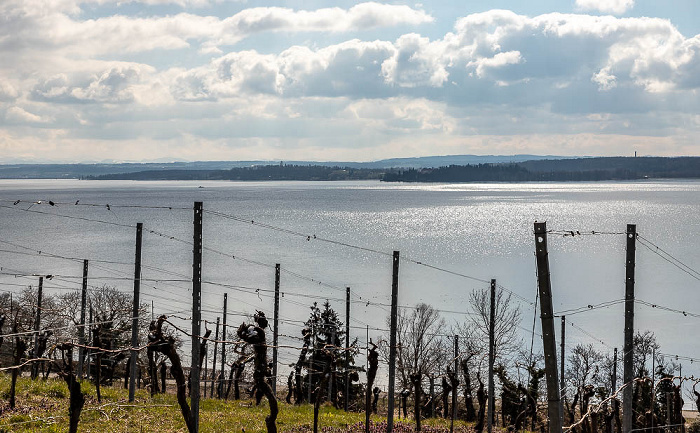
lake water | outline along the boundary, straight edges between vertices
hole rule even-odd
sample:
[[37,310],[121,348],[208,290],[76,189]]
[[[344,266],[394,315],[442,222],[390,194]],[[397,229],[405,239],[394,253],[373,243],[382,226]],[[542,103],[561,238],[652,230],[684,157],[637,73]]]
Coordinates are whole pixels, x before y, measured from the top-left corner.
[[[411,185],[370,182],[155,182],[47,180],[0,180],[0,239],[33,249],[32,256],[0,251],[0,265],[5,273],[63,275],[62,280],[49,283],[47,290],[79,289],[82,263],[43,257],[43,253],[91,259],[90,284],[109,284],[129,293],[132,289],[135,228],[127,227],[143,221],[143,278],[160,280],[143,283],[143,301],[154,303],[155,313],[179,311],[182,317],[190,316],[191,284],[184,280],[191,278],[191,245],[192,233],[193,201],[204,202],[204,246],[203,279],[246,289],[205,284],[203,290],[203,318],[214,322],[220,314],[224,292],[229,294],[229,324],[236,324],[259,308],[271,318],[275,262],[282,265],[281,344],[298,345],[299,321],[307,320],[309,304],[327,298],[344,319],[345,286],[352,287],[352,336],[365,340],[365,326],[385,329],[391,290],[391,252],[398,249],[402,258],[400,270],[399,305],[410,306],[424,301],[441,310],[448,323],[466,321],[469,293],[493,278],[516,295],[523,311],[522,333],[527,342],[534,315],[533,303],[536,292],[533,221],[546,221],[548,229],[613,233],[572,237],[550,234],[549,251],[555,312],[624,298],[625,224],[636,224],[639,234],[695,270],[700,270],[700,181],[645,181],[641,182]],[[636,299],[682,311],[690,315],[636,305],[635,328],[653,330],[664,353],[700,359],[700,349],[694,344],[700,309],[700,276],[686,273],[638,243],[636,275]],[[567,346],[588,342],[605,351],[623,347],[623,304],[567,316]],[[21,287],[7,284],[37,284],[32,279],[1,275],[2,290],[19,291]],[[684,374],[699,375],[698,362],[681,359]],[[291,231],[297,234],[225,218],[215,212]],[[289,350],[280,354],[280,364],[292,363],[297,355]],[[8,244],[0,244],[1,250],[29,252]],[[318,237],[365,248],[360,249],[323,241]],[[449,273],[414,263],[419,261],[454,273]],[[377,340],[383,332],[370,330],[370,337]],[[99,263],[95,260],[126,263]]]

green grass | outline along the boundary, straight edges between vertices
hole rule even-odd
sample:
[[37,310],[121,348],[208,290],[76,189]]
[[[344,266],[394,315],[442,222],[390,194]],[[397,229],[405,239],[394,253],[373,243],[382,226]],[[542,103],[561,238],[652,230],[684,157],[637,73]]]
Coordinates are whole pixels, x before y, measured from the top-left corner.
[[[102,403],[97,403],[95,387],[85,380],[81,387],[86,394],[86,403],[81,415],[79,429],[80,433],[163,433],[188,432],[174,394],[160,394],[153,398],[144,390],[137,390],[135,403],[128,404],[128,393],[120,386],[101,388]],[[45,433],[66,432],[68,428],[68,389],[61,379],[33,380],[20,377],[17,384],[16,409],[10,410],[8,401],[10,384],[10,376],[0,374],[0,433],[11,432],[40,432]],[[265,433],[264,417],[270,412],[265,401],[257,407],[252,400],[224,401],[213,399],[203,399],[200,404],[200,433],[234,432]],[[313,422],[313,409],[311,405],[294,406],[279,402],[278,432],[312,432]],[[364,413],[348,413],[325,405],[320,409],[319,426],[334,433],[356,431],[346,428],[364,421]],[[427,420],[424,425],[441,429],[432,431],[449,431],[449,420]],[[412,431],[413,422],[403,424],[397,421],[402,431]],[[372,423],[385,421],[385,417],[372,416]],[[467,431],[463,423],[458,422],[458,433]]]

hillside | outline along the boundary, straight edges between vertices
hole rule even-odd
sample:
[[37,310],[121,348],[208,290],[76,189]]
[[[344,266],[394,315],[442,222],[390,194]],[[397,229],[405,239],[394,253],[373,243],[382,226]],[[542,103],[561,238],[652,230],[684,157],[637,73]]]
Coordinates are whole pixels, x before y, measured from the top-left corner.
[[[95,177],[107,175],[116,177],[138,179],[206,179],[204,172],[266,166],[308,166],[341,167],[349,169],[359,169],[380,170],[396,168],[420,168],[456,165],[487,163],[508,163],[542,159],[557,159],[562,157],[553,156],[519,155],[448,155],[446,156],[436,156],[387,159],[369,162],[311,161],[275,161],[271,160],[168,162],[88,163],[62,164],[44,163],[46,164],[30,163],[0,164],[0,179],[19,179],[23,178],[50,179],[63,179]],[[141,173],[137,176],[127,177],[128,173]],[[170,172],[166,174],[157,173]]]
[[431,169],[410,169],[386,173],[382,180],[393,182],[466,182],[485,181],[508,182],[541,181],[593,181],[616,180],[632,180],[658,178],[700,178],[700,157],[683,157],[673,158],[651,157],[608,157],[606,158],[587,158],[531,161],[509,164],[484,164],[460,166],[453,165]]

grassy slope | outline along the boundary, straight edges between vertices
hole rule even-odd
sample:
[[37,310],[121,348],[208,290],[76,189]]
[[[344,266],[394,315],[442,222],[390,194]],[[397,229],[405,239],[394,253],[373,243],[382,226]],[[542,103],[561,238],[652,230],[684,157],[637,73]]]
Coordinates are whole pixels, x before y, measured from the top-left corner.
[[[187,432],[174,395],[159,395],[152,399],[145,390],[138,390],[134,405],[128,404],[127,392],[119,387],[102,387],[102,404],[97,403],[95,389],[90,383],[84,382],[82,388],[87,395],[85,407],[81,415],[79,429],[80,433],[110,433],[115,432],[162,433]],[[68,389],[63,381],[55,379],[33,381],[28,378],[19,378],[17,389],[17,407],[10,411],[8,402],[10,383],[9,375],[0,374],[0,433],[11,432],[66,432],[68,428]],[[257,407],[250,401],[224,401],[205,399],[200,403],[200,432],[264,432],[264,418],[268,413],[268,406],[264,403]],[[277,424],[280,433],[289,432],[297,433],[313,431],[313,411],[311,405],[292,406],[281,403]],[[361,431],[347,428],[364,420],[364,414],[343,412],[328,406],[322,406],[318,424],[324,429],[334,427],[329,432],[335,433]],[[434,426],[423,431],[436,432],[449,432],[449,420],[430,420],[423,425]],[[396,422],[395,432],[413,432],[413,424]],[[465,432],[469,430],[457,421],[456,432]],[[373,422],[385,421],[385,417],[373,417]]]

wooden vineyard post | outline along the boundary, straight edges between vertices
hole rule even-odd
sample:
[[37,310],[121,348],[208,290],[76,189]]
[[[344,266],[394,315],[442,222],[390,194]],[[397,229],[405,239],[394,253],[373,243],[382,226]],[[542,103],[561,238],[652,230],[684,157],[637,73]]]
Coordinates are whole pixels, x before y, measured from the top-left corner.
[[83,373],[83,369],[85,358],[85,347],[86,343],[85,336],[85,321],[86,305],[88,273],[88,261],[86,258],[83,263],[83,273],[81,297],[80,325],[78,329],[79,345],[80,343],[78,358],[77,375],[78,379],[82,379]]
[[[615,346],[613,356],[613,369],[611,381],[611,396],[617,391],[617,372],[618,352],[618,348]],[[615,418],[619,419],[619,411],[619,401],[617,397],[612,400],[613,412],[616,416],[613,416],[610,421],[609,431],[616,433],[622,433],[620,431],[613,428],[615,424]]]
[[142,228],[143,223],[137,223],[136,241],[135,250],[135,263],[134,280],[133,297],[132,320],[131,348],[130,359],[130,373],[128,401],[133,403],[135,399],[136,380],[137,372],[137,363],[138,353],[136,349],[138,345],[138,333],[140,293],[141,267]]
[[212,367],[211,383],[210,392],[210,398],[213,398],[214,389],[216,386],[216,373],[217,351],[218,347],[219,335],[220,317],[217,317],[216,323],[214,349]]
[[221,369],[220,375],[221,379],[219,383],[218,394],[220,399],[223,395],[225,390],[225,373],[226,351],[227,329],[227,292],[224,295],[223,318],[221,344]]
[[562,421],[564,418],[564,410],[565,388],[565,334],[566,330],[565,326],[566,322],[566,316],[562,314],[561,319],[561,332],[560,355],[560,391],[561,397],[560,414]]
[[398,283],[399,261],[400,254],[399,251],[393,251],[392,292],[390,326],[390,345],[389,368],[388,399],[387,428],[387,433],[391,433],[393,429],[395,381],[396,363],[397,318],[398,298]]
[[452,384],[451,382],[452,390],[452,406],[450,428],[450,433],[453,433],[454,429],[454,422],[456,417],[457,409],[457,400],[458,388],[456,379],[459,366],[459,356],[458,335],[454,335],[454,379]]
[[193,433],[199,432],[199,411],[200,389],[200,357],[201,305],[202,269],[202,250],[203,202],[195,202],[194,207],[193,261],[193,275],[192,279],[193,289],[192,321],[191,342],[191,353],[190,384],[191,412]]
[[629,433],[633,428],[633,389],[632,382],[634,379],[634,358],[633,360],[634,350],[633,340],[634,332],[634,305],[635,295],[634,291],[635,279],[635,259],[636,237],[636,225],[627,224],[626,261],[625,298],[625,320],[624,337],[623,360],[623,382],[625,386],[623,393],[623,433]]
[[496,280],[492,278],[490,285],[490,309],[489,332],[489,349],[488,372],[488,401],[487,424],[487,432],[491,433],[493,428],[495,409],[495,392],[494,375],[495,353],[495,307],[496,285]]
[[546,383],[547,388],[549,426],[549,433],[562,433],[561,404],[556,355],[556,347],[552,301],[550,274],[548,258],[546,223],[535,222],[534,229],[536,250],[537,272],[541,314]]
[[[37,360],[40,356],[39,349],[39,334],[40,328],[41,318],[43,287],[43,277],[39,277],[39,283],[37,297],[37,309],[35,318],[34,329],[34,343],[33,358]],[[39,368],[39,362],[35,361],[32,366],[31,375],[32,380],[38,378]]]
[[280,286],[280,265],[278,262],[275,266],[275,285],[274,306],[273,329],[273,352],[272,354],[273,360],[272,374],[273,376],[272,388],[275,395],[277,390],[278,368],[278,343],[279,321],[279,308]]
[[350,376],[349,372],[350,364],[350,287],[346,287],[346,314],[345,345],[345,379],[344,402],[344,409],[347,413],[349,404]]

